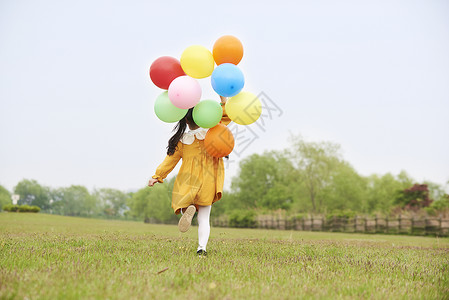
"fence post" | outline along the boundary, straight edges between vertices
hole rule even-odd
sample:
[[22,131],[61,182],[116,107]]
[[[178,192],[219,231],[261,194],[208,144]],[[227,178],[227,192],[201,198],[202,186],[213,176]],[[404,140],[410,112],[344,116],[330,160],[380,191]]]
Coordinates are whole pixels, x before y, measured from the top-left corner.
[[389,219],[387,215],[385,219],[386,221],[386,233],[389,233]]
[[276,216],[272,215],[272,221],[273,219],[272,225],[272,229],[276,229],[277,225],[275,224],[279,222],[278,221],[275,217]]

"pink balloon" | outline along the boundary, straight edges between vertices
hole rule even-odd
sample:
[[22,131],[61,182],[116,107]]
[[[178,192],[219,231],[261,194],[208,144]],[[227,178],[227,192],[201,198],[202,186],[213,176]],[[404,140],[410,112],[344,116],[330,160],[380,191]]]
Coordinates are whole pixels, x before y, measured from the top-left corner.
[[179,108],[184,109],[188,109],[194,107],[200,100],[202,92],[200,84],[194,79],[188,76],[181,76],[174,79],[171,83],[168,89],[168,96],[173,105]]

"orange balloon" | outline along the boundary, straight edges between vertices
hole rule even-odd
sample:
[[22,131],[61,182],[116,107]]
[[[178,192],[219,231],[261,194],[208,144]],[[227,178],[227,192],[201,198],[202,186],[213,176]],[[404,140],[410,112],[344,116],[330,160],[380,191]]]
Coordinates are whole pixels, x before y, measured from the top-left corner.
[[214,127],[209,129],[204,140],[204,145],[206,150],[211,156],[220,158],[229,155],[232,151],[234,147],[234,138],[232,132],[223,124],[220,123]]
[[243,56],[243,46],[239,39],[230,35],[226,35],[219,38],[215,43],[213,47],[213,56],[216,63],[218,65],[225,63],[231,63],[237,65],[241,60]]

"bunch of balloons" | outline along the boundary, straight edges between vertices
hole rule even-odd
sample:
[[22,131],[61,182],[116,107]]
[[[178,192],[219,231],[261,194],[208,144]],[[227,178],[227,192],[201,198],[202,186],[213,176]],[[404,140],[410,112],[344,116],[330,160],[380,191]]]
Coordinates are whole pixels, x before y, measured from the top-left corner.
[[183,51],[180,60],[167,56],[160,57],[153,62],[149,72],[152,82],[158,87],[165,90],[157,98],[154,105],[155,113],[160,120],[170,123],[176,122],[184,118],[189,108],[193,108],[193,118],[196,124],[203,128],[209,128],[204,142],[207,152],[214,157],[223,157],[232,152],[234,145],[234,139],[230,130],[220,123],[222,112],[220,104],[214,100],[201,100],[202,91],[200,85],[196,79],[211,77],[211,84],[215,92],[221,96],[231,98],[226,102],[225,109],[230,119],[239,125],[248,125],[253,123],[261,116],[262,106],[260,101],[253,93],[242,91],[245,82],[243,73],[237,65],[243,57],[243,45],[235,36],[226,35],[221,37],[215,42],[212,53],[205,47],[198,45],[190,46]]

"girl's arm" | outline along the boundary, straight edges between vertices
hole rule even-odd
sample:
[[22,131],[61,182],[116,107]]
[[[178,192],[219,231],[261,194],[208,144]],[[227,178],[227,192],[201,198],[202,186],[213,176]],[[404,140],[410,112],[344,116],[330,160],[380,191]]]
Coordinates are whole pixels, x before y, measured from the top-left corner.
[[228,125],[231,121],[231,120],[228,116],[225,109],[225,105],[228,99],[226,97],[220,96],[221,100],[221,104],[223,112],[221,122],[222,123],[225,125]]
[[158,182],[158,180],[154,178],[151,178],[149,181],[148,186],[153,187],[151,186],[155,186],[153,185]]
[[165,179],[168,175],[176,166],[179,161],[182,157],[182,144],[183,143],[179,142],[176,149],[175,153],[172,155],[167,155],[163,162],[160,164],[156,170],[155,175],[149,180],[148,185],[148,186],[152,187],[155,183],[160,182],[158,183],[163,183],[163,179]]

